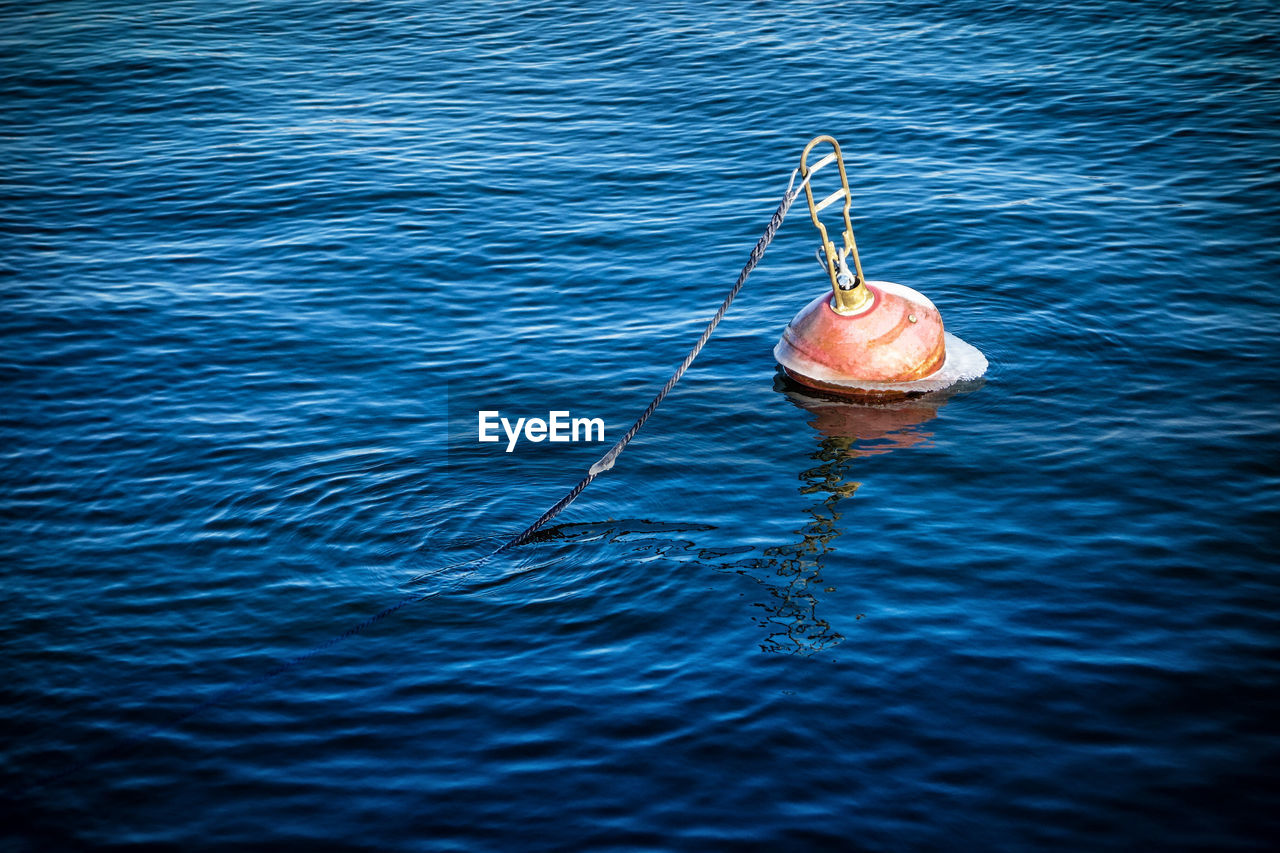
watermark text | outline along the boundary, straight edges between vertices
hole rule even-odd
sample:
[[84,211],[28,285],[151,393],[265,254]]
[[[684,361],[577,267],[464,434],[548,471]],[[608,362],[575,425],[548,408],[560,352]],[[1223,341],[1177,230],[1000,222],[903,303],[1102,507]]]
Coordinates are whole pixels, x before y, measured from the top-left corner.
[[496,410],[479,410],[478,415],[478,441],[482,443],[502,441],[499,429],[506,435],[507,444],[505,452],[511,453],[522,436],[526,440],[536,443],[544,441],[557,442],[604,441],[604,421],[600,418],[574,418],[568,410],[554,410],[549,412],[546,419],[534,417],[528,418],[520,417],[513,422]]

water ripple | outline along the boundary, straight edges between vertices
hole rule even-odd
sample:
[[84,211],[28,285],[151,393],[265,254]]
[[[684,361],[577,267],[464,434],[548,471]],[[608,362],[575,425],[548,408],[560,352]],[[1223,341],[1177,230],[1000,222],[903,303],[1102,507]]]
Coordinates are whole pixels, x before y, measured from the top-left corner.
[[[1250,849],[1275,837],[1276,656],[1276,298],[1277,14],[1269,3],[969,3],[596,4],[181,2],[111,8],[76,0],[0,11],[0,301],[0,442],[5,734],[1,777],[14,849],[262,844],[396,848],[1036,847]],[[529,445],[510,455],[468,440],[482,406],[531,416],[557,407],[604,418],[610,439],[623,432],[685,353],[747,258],[807,139],[834,133],[849,161],[858,242],[867,275],[920,289],[991,362],[985,381],[944,396],[873,407],[812,399],[778,379],[770,352],[786,321],[824,285],[804,210],[796,208],[698,363],[611,470],[535,541],[502,559],[479,560],[551,505],[603,452],[601,445]],[[327,647],[409,591],[430,597]],[[171,721],[241,684],[257,685],[174,726]],[[264,683],[258,677],[317,647],[328,650]],[[55,785],[31,785],[90,761]]]

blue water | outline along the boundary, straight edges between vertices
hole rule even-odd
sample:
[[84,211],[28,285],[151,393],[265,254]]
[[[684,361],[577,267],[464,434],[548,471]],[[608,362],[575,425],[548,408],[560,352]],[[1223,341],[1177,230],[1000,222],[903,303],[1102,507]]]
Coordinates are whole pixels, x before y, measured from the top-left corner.
[[[65,2],[8,5],[0,13],[0,471],[0,721],[3,849],[929,849],[1262,849],[1280,833],[1280,576],[1277,553],[1280,274],[1280,16],[1271,2],[580,4],[353,2]],[[992,364],[984,382],[894,407],[834,406],[797,396],[777,381],[771,349],[791,316],[826,285],[806,210],[796,207],[699,361],[618,461],[533,543],[473,564],[552,505],[602,453],[604,444],[476,444],[476,411],[602,417],[615,441],[679,362],[745,263],[808,139],[825,132],[843,143],[855,194],[854,221],[866,275],[920,289]],[[279,673],[275,672],[412,593],[425,596]]]

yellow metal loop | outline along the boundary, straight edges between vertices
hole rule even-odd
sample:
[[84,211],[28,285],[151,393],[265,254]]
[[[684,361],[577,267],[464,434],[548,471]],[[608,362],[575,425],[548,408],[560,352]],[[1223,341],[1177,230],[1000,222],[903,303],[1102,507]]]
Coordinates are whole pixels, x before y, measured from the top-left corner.
[[[835,309],[841,313],[852,313],[862,308],[870,297],[864,285],[864,278],[850,220],[852,197],[840,148],[836,140],[828,135],[820,135],[809,142],[804,149],[800,167],[801,177],[806,178],[833,162],[837,164],[842,187],[819,202],[815,202],[811,180],[805,182],[804,187],[812,221],[820,233],[825,263],[835,298]],[[821,211],[843,198],[843,249],[838,252],[819,216]],[[811,151],[821,143],[829,143],[833,151],[810,166],[808,161]],[[853,258],[854,274],[852,283],[840,281],[839,272],[849,255]]]

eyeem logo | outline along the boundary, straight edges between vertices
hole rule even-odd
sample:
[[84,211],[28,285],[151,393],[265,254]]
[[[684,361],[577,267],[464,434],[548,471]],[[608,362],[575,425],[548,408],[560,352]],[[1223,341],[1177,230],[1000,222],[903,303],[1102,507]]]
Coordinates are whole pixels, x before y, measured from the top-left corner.
[[[480,410],[478,414],[478,442],[500,442],[498,431],[500,425],[507,438],[506,452],[512,453],[522,434],[526,440],[536,443],[546,440],[554,442],[604,441],[604,421],[600,418],[572,418],[570,411],[550,411],[546,420],[539,418],[519,418],[513,423],[495,410]],[[592,438],[593,433],[598,437]]]

